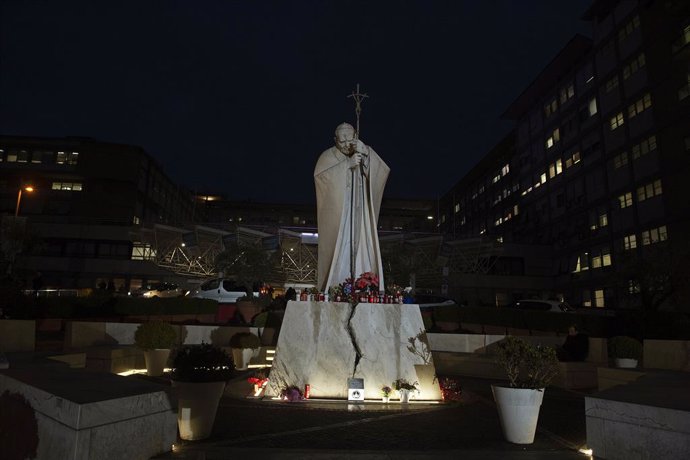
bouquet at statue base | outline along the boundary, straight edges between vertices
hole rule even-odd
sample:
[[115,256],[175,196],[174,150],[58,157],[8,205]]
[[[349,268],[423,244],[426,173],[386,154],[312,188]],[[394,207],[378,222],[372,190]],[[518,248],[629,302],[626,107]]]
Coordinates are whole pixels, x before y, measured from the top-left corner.
[[247,380],[253,387],[253,395],[256,397],[260,397],[269,380],[263,372],[258,372],[253,376],[248,378]]
[[345,302],[355,303],[363,301],[370,301],[370,298],[376,297],[377,301],[379,298],[379,279],[378,275],[372,272],[365,272],[356,279],[349,278],[340,284],[329,288],[329,296],[331,300],[338,302],[340,301]]

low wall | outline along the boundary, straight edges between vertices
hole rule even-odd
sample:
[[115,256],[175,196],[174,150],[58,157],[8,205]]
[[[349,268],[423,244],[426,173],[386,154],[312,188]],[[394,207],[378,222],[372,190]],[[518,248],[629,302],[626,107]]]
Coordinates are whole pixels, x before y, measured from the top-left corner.
[[[108,345],[133,345],[135,332],[140,323],[95,322],[85,321],[66,321],[65,330],[64,348],[69,349]],[[231,337],[238,332],[251,332],[260,336],[264,328],[208,325],[172,325],[176,330],[178,338],[178,344],[188,345],[193,344],[210,343],[217,346],[224,346],[228,345]]]
[[35,349],[35,320],[0,319],[0,352],[33,352]]
[[684,340],[644,340],[643,351],[643,364],[646,369],[662,369],[682,371],[690,371],[690,341]]

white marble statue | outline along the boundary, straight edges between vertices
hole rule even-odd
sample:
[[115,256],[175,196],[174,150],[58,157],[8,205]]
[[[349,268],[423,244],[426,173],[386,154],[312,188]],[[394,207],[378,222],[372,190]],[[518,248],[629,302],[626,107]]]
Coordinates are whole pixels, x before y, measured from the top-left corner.
[[341,283],[354,274],[355,278],[366,271],[379,274],[380,290],[384,289],[383,271],[377,229],[378,216],[385,186],[390,169],[374,150],[358,139],[353,126],[344,122],[335,129],[335,145],[322,153],[317,162],[314,173],[317,202],[317,213],[319,240],[318,255],[318,288],[324,290]]

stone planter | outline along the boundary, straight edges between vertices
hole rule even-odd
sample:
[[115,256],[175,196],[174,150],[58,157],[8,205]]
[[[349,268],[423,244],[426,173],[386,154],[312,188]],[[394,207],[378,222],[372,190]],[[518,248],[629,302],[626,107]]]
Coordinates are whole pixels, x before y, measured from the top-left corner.
[[254,302],[248,301],[238,301],[236,304],[238,311],[243,321],[247,324],[251,324],[253,317],[260,313],[262,309],[260,305],[255,304]]
[[173,387],[176,391],[178,399],[178,426],[180,438],[184,440],[198,440],[208,438],[212,431],[219,402],[225,387],[226,382],[186,382],[172,381]]
[[615,358],[614,361],[616,367],[621,368],[636,368],[638,364],[638,360],[637,359],[625,358]]
[[248,367],[251,359],[254,355],[255,350],[250,348],[232,348],[232,352],[233,360],[235,364],[237,370],[246,370]]
[[529,444],[533,443],[541,404],[543,399],[544,389],[530,389],[514,388],[492,385],[492,391],[497,407],[500,421],[504,436],[507,441],[518,444]]
[[152,350],[148,350],[144,351],[144,356],[146,364],[147,371],[147,375],[152,376],[159,376],[163,375],[166,363],[167,363],[170,353],[171,349],[156,349]]

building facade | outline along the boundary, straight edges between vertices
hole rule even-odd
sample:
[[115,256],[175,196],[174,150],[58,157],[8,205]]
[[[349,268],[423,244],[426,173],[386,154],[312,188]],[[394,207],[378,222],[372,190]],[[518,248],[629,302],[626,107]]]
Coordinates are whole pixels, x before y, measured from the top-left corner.
[[508,108],[503,116],[516,122],[512,141],[504,140],[442,199],[441,230],[455,238],[483,235],[502,241],[550,247],[552,265],[550,274],[555,292],[577,306],[614,307],[628,304],[639,291],[636,280],[622,277],[624,261],[648,258],[660,247],[683,252],[690,222],[690,94],[690,4],[682,1],[595,1],[582,18],[592,23],[592,39],[578,35],[572,39]]

